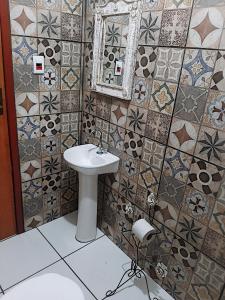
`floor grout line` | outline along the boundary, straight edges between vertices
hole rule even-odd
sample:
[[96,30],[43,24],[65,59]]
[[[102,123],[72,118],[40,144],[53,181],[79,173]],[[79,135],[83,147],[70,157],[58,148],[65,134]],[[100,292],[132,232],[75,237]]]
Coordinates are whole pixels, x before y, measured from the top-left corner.
[[57,263],[63,260],[62,259],[61,257],[60,259],[59,259],[56,261],[50,264],[34,273],[33,273],[30,275],[21,280],[9,287],[5,289],[1,289],[3,290],[3,294],[4,293],[8,290],[12,288],[26,280],[34,276],[35,275],[36,275],[49,267],[52,266]]
[[69,268],[78,279],[86,288],[93,297],[97,300],[99,300],[88,287],[83,281],[76,273],[72,268],[65,260],[65,258],[66,258],[72,254],[77,252],[85,247],[86,247],[91,244],[93,243],[104,236],[104,235],[93,241],[85,245],[81,248],[80,248],[72,253],[71,253],[64,257],[62,257],[52,244],[51,244],[41,231],[38,228],[38,230],[40,233],[45,239],[49,244],[56,252],[61,258],[61,259]]

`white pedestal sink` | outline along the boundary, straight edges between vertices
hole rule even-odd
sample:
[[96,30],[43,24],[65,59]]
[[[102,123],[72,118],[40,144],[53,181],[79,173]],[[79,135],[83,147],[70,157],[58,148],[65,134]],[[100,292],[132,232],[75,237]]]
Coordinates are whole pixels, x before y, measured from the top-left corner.
[[114,173],[118,171],[119,163],[119,158],[112,154],[107,152],[103,154],[97,154],[98,147],[92,144],[88,144],[84,145],[78,146],[69,149],[64,152],[64,158],[71,168],[79,172],[79,196],[78,217],[76,239],[81,242],[88,242],[93,240],[96,238],[97,228],[97,195],[98,179],[98,175],[103,174],[110,173]]

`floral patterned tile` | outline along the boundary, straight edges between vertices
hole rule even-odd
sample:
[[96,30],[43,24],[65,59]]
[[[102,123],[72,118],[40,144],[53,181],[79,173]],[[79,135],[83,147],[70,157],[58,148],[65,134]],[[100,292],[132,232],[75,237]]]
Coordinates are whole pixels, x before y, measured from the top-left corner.
[[129,155],[132,157],[137,158],[141,158],[142,149],[143,145],[143,137],[138,134],[128,130],[126,130],[124,140],[124,151]]
[[138,106],[146,108],[148,108],[148,104],[150,97],[152,84],[152,80],[148,79],[145,79],[141,77],[136,77],[135,75],[134,79],[131,103]]
[[123,127],[125,127],[126,123],[127,113],[128,107],[128,103],[119,101],[115,100],[117,99],[112,99],[111,111],[111,115],[110,122],[116,125]]
[[192,16],[191,21],[188,40],[187,46],[190,47],[207,48],[218,49],[224,22],[224,15],[222,12],[222,10],[214,7],[208,8],[194,8]]
[[60,207],[56,207],[56,208],[45,211],[44,212],[43,214],[44,218],[44,222],[47,223],[52,221],[55,220],[61,216],[60,209]]
[[41,177],[41,161],[39,160],[31,160],[33,161],[28,161],[20,164],[21,176],[22,182],[28,181],[34,179]]
[[17,124],[18,138],[19,140],[23,140],[35,138],[39,138],[40,136],[40,116],[27,116],[29,117],[17,118]]
[[95,23],[94,16],[92,14],[88,14],[87,16],[86,14],[85,21],[85,42],[93,42],[94,36],[94,21]]
[[195,266],[196,266],[199,254],[199,252],[196,248],[185,241],[180,237],[176,236],[175,235],[173,242],[171,252],[171,256],[175,259],[183,264],[183,266],[189,269],[194,270]]
[[222,290],[225,278],[225,273],[224,269],[213,261],[208,257],[201,253],[199,257],[198,263],[197,265],[188,290],[189,294],[195,299],[204,299],[205,295],[207,295],[208,299],[211,300],[221,299],[220,294]]
[[121,154],[124,149],[124,145],[125,129],[112,124],[110,124],[109,139],[109,143],[110,149],[114,149],[117,153]]
[[[93,64],[93,44],[91,43],[85,43],[84,50],[84,67],[92,70]],[[108,63],[109,62],[115,58],[115,51],[117,51],[117,48],[115,48],[114,51],[110,51],[104,52],[104,56],[105,55],[108,57],[110,54],[110,59],[108,59]],[[107,49],[112,49],[112,47],[107,47]]]
[[130,105],[127,113],[127,117],[126,128],[139,134],[143,134],[143,133],[145,130],[146,123],[147,117],[147,113],[148,113],[146,109],[142,108],[132,105]]
[[148,213],[149,209],[149,204],[148,206],[147,200],[148,196],[150,193],[147,189],[139,185],[137,185],[137,191],[135,201],[135,205],[141,209],[145,212]]
[[125,176],[121,176],[120,179],[119,193],[123,196],[130,201],[134,201],[136,193],[137,185],[135,182]]
[[70,40],[76,42],[80,42],[81,40],[81,16],[69,14],[67,13],[62,13],[61,16],[61,35],[63,40]]
[[173,48],[159,48],[158,51],[158,56],[156,64],[155,73],[155,79],[168,81],[171,82],[178,82],[179,80],[181,70],[184,51],[183,49]]
[[224,174],[224,170],[222,167],[213,165],[202,160],[195,158],[193,158],[192,164],[189,175],[188,185],[206,194],[207,195],[212,195],[217,196]]
[[56,66],[57,67],[51,66],[45,66],[44,74],[39,76],[39,87],[40,91],[46,91],[55,90],[59,90],[60,88],[60,67]]
[[64,113],[60,115],[61,119],[61,123],[60,121],[61,127],[61,133],[69,133],[73,131],[78,131],[79,117],[78,113]]
[[70,148],[78,145],[79,138],[79,134],[78,131],[71,131],[68,133],[62,134],[61,137],[61,152],[62,154],[65,150],[70,149]]
[[164,1],[166,0],[144,0],[143,3],[143,8],[144,12],[146,10],[162,10],[164,5]]
[[160,179],[161,171],[153,167],[141,162],[140,166],[140,170],[138,182],[139,185],[145,188],[149,191],[154,193],[157,194],[158,190],[159,183]]
[[[182,288],[178,287],[177,282],[175,282],[170,279],[165,279],[163,282],[162,286],[165,291],[175,299],[182,300],[184,300],[186,296],[185,290]],[[195,300],[193,299],[189,299],[189,298],[186,300]]]
[[166,155],[165,155],[163,171],[166,176],[170,176],[179,180],[183,182],[187,182],[188,174],[190,169],[192,158],[191,156],[178,150],[173,149],[169,147],[168,147],[166,151]]
[[23,200],[27,200],[27,201],[34,198],[38,198],[42,196],[42,182],[41,178],[32,180],[22,183],[22,192]]
[[77,90],[73,90],[75,91],[61,91],[60,95],[61,105],[61,112],[73,112],[80,111],[80,92]]
[[[170,256],[169,259],[168,266],[167,264],[168,272],[166,279],[166,282],[170,281],[175,283],[176,285],[176,290],[178,290],[180,289],[186,292],[186,291],[188,288],[190,281],[192,277],[193,272],[190,268],[186,268],[181,261],[180,261],[176,259],[172,256]],[[174,299],[185,299],[183,298],[177,297]]]
[[42,158],[42,176],[50,175],[56,173],[60,172],[61,170],[61,155],[56,155],[54,156]]
[[81,44],[79,43],[68,42],[62,41],[61,61],[61,65],[64,66],[80,66],[81,47]]
[[42,213],[43,209],[43,201],[42,197],[38,197],[40,198],[34,198],[27,200],[28,199],[23,199],[23,208],[24,218],[30,218],[34,216],[40,214],[38,213]]
[[42,9],[38,9],[37,13],[38,19],[38,35],[39,37],[50,38],[54,38],[59,39],[61,36],[61,18],[60,13],[55,11]]
[[163,162],[165,149],[165,146],[152,140],[145,138],[144,141],[143,149],[142,154],[142,161],[152,166],[161,170]]
[[59,190],[60,188],[60,184],[61,178],[60,173],[56,173],[56,174],[49,175],[42,177],[42,189],[44,194],[46,194],[54,192]]
[[80,68],[78,67],[61,67],[61,89],[64,90],[79,90],[80,88]]
[[155,47],[141,46],[138,48],[137,57],[137,58],[135,70],[135,76],[146,78],[153,78],[154,74],[156,61],[157,57],[157,49],[159,48]]
[[139,171],[140,165],[140,160],[132,157],[125,153],[122,155],[121,166],[120,171],[122,175],[124,175],[132,180],[132,181],[137,182],[138,180]]
[[219,234],[215,231],[209,228],[206,234],[205,240],[202,248],[202,252],[209,257],[213,257],[216,262],[224,267],[225,267],[225,259],[224,255],[225,249],[225,237]]
[[186,241],[200,250],[203,244],[205,235],[207,230],[207,227],[197,221],[189,216],[183,213],[180,213],[176,230],[176,233],[180,236]]
[[220,92],[211,90],[209,94],[206,107],[205,112],[203,119],[203,124],[206,126],[221,130],[225,129],[225,114],[224,110],[225,104],[225,93]]
[[62,12],[64,12],[77,15],[82,15],[82,1],[80,0],[71,1],[69,0],[62,0]]
[[10,9],[11,29],[11,34],[17,35],[30,36],[37,36],[37,27],[36,10],[35,8],[21,5],[16,5],[12,4]]
[[60,8],[61,0],[36,0],[37,2],[37,7],[39,8],[51,10],[56,11],[60,11]]
[[110,120],[111,110],[111,97],[98,94],[96,98],[96,116],[103,119],[108,121]]
[[160,199],[160,197],[159,196],[160,201],[156,204],[155,209],[155,219],[159,221],[159,222],[163,224],[168,228],[173,231],[175,231],[175,230],[177,223],[178,218],[179,210],[168,202],[167,199],[165,201]]
[[183,120],[177,118],[173,118],[173,119],[170,132],[169,141],[169,145],[175,148],[188,153],[193,154],[197,140],[198,133],[199,129],[199,126],[193,123]]
[[225,234],[225,204],[223,198],[222,200],[218,199],[215,204],[215,205],[211,219],[209,225],[210,228],[220,234],[224,236]]
[[215,197],[211,195],[206,195],[203,193],[199,191],[188,186],[186,188],[183,204],[181,209],[182,211],[202,224],[207,226],[211,217],[213,209],[215,202]]
[[118,172],[116,173],[114,173],[106,174],[105,179],[105,184],[109,186],[107,187],[111,187],[114,190],[118,192],[119,191],[120,177],[120,173]]
[[192,6],[193,0],[165,0],[165,3],[164,8],[167,9],[174,9],[191,8]]
[[22,64],[26,65],[27,64],[32,65],[33,63],[33,58],[32,60],[33,55],[37,55],[37,39],[35,38],[30,37],[12,36],[12,53],[13,63],[16,64]]
[[37,160],[41,158],[41,148],[40,139],[35,139],[35,138],[33,139],[28,139],[20,141],[19,142],[19,148],[20,162],[24,162],[33,160]]
[[39,98],[38,93],[34,93],[36,92],[32,93],[15,93],[16,109],[17,113],[17,117],[21,117],[35,115],[39,115]]
[[60,112],[60,93],[58,92],[40,92],[40,114],[51,114]]
[[[96,128],[100,128],[102,132],[102,136],[103,146],[106,148],[104,149],[108,149],[108,139],[110,123],[109,122],[96,117],[95,121],[96,127]],[[100,132],[96,132],[95,135],[96,141],[97,139],[98,144],[100,144]]]
[[190,49],[186,49],[182,71],[181,78],[181,84],[185,85],[194,86],[198,86],[204,88],[209,88],[210,86],[216,60],[217,55],[217,51],[215,50]]
[[163,113],[167,114],[172,115],[177,89],[177,84],[162,81],[154,80],[152,90],[151,97],[149,105],[149,109]]
[[45,137],[58,134],[59,132],[60,134],[60,114],[53,114],[51,115],[45,115],[41,116],[41,127],[40,132],[41,130],[41,136],[44,137]]
[[202,126],[199,135],[198,140],[195,151],[195,156],[199,157],[212,163],[214,163],[221,166],[225,166],[224,159],[225,161],[225,132],[221,131],[215,129]]
[[57,134],[53,136],[42,137],[41,139],[42,157],[50,156],[55,155],[60,153],[60,149],[61,143],[60,134]]
[[225,84],[225,80],[223,72],[225,65],[225,51],[219,51],[217,57],[214,71],[213,73],[211,85],[211,89],[218,91],[225,91],[224,84]]
[[174,116],[179,118],[185,120],[196,123],[201,123],[202,117],[204,113],[206,103],[208,94],[206,90],[196,87],[183,86],[181,85],[178,90],[177,98],[174,112]]
[[163,173],[160,180],[158,197],[161,200],[169,202],[169,203],[178,209],[182,206],[183,199],[185,191],[185,183],[182,182],[178,180],[173,177],[169,176],[167,176]]
[[82,125],[83,129],[83,133],[92,134],[92,133],[95,128],[95,117],[90,114],[86,113],[83,113]]
[[184,47],[186,44],[189,22],[191,15],[191,10],[189,9],[182,9],[184,10],[178,9],[180,10],[165,10],[163,13],[162,18],[162,22],[159,40],[159,45],[162,46],[171,46]]
[[16,92],[31,92],[38,91],[39,89],[39,85],[38,78],[37,76],[33,74],[33,69],[31,65],[14,65],[14,88]]
[[158,45],[159,39],[160,30],[162,15],[162,11],[147,11],[142,13],[141,23],[140,26],[140,30],[139,45]]
[[38,55],[44,56],[45,58],[45,65],[49,65],[56,66],[61,64],[60,57],[61,46],[61,42],[56,40],[44,39],[38,39]]
[[45,211],[48,210],[53,209],[59,206],[60,206],[61,198],[61,193],[57,191],[58,192],[54,192],[47,194],[46,193],[43,197],[43,206]]
[[146,127],[145,132],[145,136],[152,139],[164,144],[168,143],[167,142],[169,132],[169,128],[171,120],[171,118],[169,115],[163,114],[149,110],[148,113]]
[[96,113],[96,97],[95,93],[90,92],[88,91],[84,91],[83,108],[84,111],[91,114],[95,115]]

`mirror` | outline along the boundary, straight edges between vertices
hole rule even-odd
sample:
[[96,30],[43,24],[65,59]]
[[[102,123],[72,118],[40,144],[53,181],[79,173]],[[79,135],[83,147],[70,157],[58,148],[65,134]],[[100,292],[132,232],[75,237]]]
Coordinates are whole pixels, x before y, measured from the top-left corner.
[[102,70],[102,82],[106,84],[120,86],[122,87],[123,78],[125,61],[127,42],[128,35],[129,15],[125,14],[126,15],[109,16],[104,18],[104,31],[103,40],[104,38],[103,45],[104,45],[101,70]]
[[94,49],[93,54],[93,62],[92,87],[95,91],[120,98],[130,100],[132,91],[133,76],[135,64],[135,58],[138,40],[138,33],[140,22],[141,13],[140,6],[140,2],[129,2],[120,0],[122,1],[115,2],[110,2],[102,6],[98,6],[96,10],[95,21]]

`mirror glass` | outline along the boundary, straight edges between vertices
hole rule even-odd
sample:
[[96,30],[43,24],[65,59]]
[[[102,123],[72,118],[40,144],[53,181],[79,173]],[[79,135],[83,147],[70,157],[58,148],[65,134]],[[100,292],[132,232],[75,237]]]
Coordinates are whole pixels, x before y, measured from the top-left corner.
[[104,17],[104,22],[103,47],[102,56],[101,63],[102,61],[101,70],[101,79],[104,84],[118,86],[122,86],[125,60],[127,43],[129,23],[129,14],[123,14],[121,15],[117,15]]

